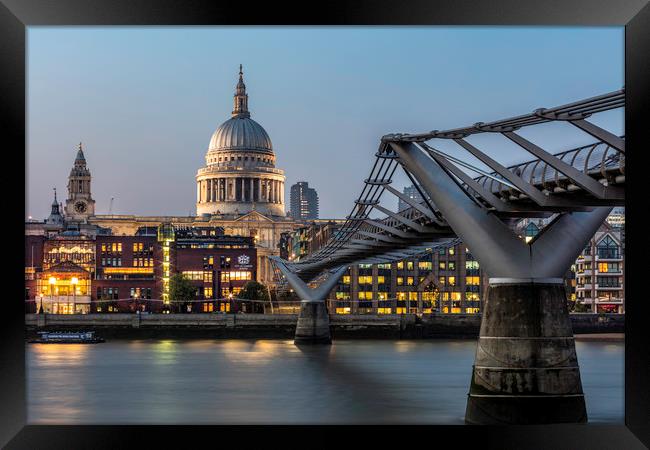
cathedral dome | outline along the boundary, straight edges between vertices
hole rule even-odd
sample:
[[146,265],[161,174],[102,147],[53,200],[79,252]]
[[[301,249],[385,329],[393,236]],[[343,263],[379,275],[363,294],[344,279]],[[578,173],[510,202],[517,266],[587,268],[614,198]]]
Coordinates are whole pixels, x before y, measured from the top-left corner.
[[271,153],[273,152],[272,144],[269,136],[262,126],[252,119],[243,115],[238,115],[221,124],[213,134],[208,149],[210,151],[229,151],[236,150],[257,151]]

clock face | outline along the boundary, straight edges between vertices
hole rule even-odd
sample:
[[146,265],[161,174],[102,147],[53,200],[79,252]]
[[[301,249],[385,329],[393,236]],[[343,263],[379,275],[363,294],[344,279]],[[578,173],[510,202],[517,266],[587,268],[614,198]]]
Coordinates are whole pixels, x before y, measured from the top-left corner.
[[81,201],[77,202],[76,202],[74,206],[75,211],[79,213],[83,213],[86,211],[87,207],[85,203]]

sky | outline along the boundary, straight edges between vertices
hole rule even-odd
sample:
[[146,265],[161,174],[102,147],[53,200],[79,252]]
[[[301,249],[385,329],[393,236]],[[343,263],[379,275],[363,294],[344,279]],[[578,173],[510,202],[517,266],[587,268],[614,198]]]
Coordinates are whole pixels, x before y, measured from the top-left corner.
[[[55,186],[61,202],[65,199],[67,178],[81,140],[92,177],[92,192],[98,214],[107,214],[113,197],[112,214],[187,215],[195,213],[197,170],[202,167],[211,135],[230,115],[239,64],[243,64],[251,117],[265,128],[273,142],[277,167],[286,170],[285,197],[288,209],[290,185],[303,180],[318,191],[321,218],[342,218],[349,213],[372,166],[381,136],[391,132],[422,132],[462,127],[527,113],[539,107],[550,107],[621,89],[624,85],[624,28],[618,27],[428,27],[29,27],[27,33],[27,102],[26,215],[40,220],[48,216]],[[522,130],[521,134],[548,150],[558,152],[594,141],[566,123],[553,123]],[[531,158],[501,136],[483,135],[467,138],[501,162],[511,164]],[[594,115],[591,121],[616,133],[623,133],[623,113],[618,111]],[[452,143],[436,140],[437,147],[476,164]],[[408,183],[404,174],[397,174],[392,185],[399,189]]]

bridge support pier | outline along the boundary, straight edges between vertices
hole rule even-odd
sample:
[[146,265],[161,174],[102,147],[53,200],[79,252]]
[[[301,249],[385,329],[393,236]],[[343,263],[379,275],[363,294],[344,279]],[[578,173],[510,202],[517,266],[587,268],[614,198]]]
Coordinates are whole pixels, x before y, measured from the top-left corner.
[[561,279],[557,283],[539,282],[517,282],[489,285],[483,315],[468,397],[465,421],[469,424],[530,424],[587,422],[587,417],[571,323],[569,319],[564,286]]
[[294,344],[331,344],[331,339],[329,315],[324,301],[308,302],[302,301],[301,307],[296,327]]
[[316,288],[309,288],[306,282],[288,268],[280,258],[276,257],[269,258],[282,273],[301,300],[301,307],[296,327],[294,344],[331,344],[331,337],[328,311],[325,301],[329,293],[335,286],[340,278],[347,271],[347,266],[343,266],[334,271]]
[[587,418],[571,324],[569,319],[563,280],[567,270],[611,211],[610,206],[595,206],[586,211],[561,212],[534,239],[526,243],[503,221],[480,205],[435,161],[420,147],[412,143],[390,143],[401,163],[418,181],[450,225],[471,251],[490,278],[483,310],[481,327],[466,409],[466,422],[474,424],[525,424],[586,422]]

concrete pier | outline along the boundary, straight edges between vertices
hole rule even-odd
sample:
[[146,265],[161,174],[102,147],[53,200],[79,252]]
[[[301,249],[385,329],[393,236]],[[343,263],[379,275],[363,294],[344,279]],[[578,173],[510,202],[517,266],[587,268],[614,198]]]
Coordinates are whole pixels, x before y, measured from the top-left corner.
[[587,422],[587,417],[571,322],[568,313],[564,288],[562,284],[538,284],[528,283],[489,286],[484,309],[468,398],[465,421],[469,424],[530,424]]
[[329,316],[325,302],[302,302],[300,312],[297,320],[294,344],[331,344],[331,337]]

